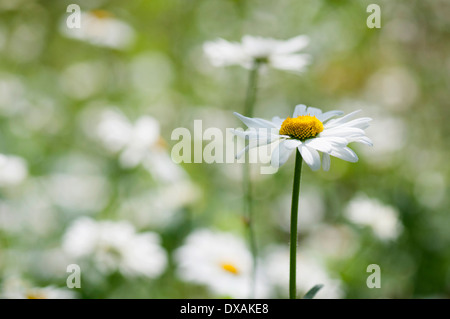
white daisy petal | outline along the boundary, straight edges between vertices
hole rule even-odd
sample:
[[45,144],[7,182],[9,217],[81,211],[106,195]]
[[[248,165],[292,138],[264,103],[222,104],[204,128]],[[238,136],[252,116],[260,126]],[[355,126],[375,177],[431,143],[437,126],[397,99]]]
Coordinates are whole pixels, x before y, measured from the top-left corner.
[[271,161],[271,165],[276,168],[278,168],[284,164],[288,159],[291,154],[295,148],[287,147],[286,146],[286,142],[288,141],[281,141],[277,147],[276,146],[272,154]]
[[271,66],[274,68],[294,72],[298,72],[303,71],[310,61],[310,54],[297,53],[309,44],[309,37],[302,35],[284,41],[271,38],[265,38],[256,36],[244,35],[240,43],[230,42],[223,39],[207,42],[203,46],[203,50],[205,54],[209,59],[212,65],[219,67],[233,65],[239,65],[248,69],[253,67],[255,61],[265,61],[260,63]]
[[358,157],[354,151],[347,147],[344,148],[334,149],[330,155],[334,156],[341,159],[354,163],[358,161]]
[[237,153],[236,158],[236,159],[240,159],[243,155],[244,153],[245,155],[245,152],[249,151],[250,147],[248,144],[246,147],[241,150],[241,151]]
[[255,130],[251,130],[241,131],[243,130],[230,129],[231,133],[240,137],[248,139],[253,139],[258,137],[257,135],[257,131]]
[[320,109],[313,107],[308,107],[306,111],[306,114],[311,116],[315,116],[317,117],[322,114],[322,111]]
[[[279,135],[272,134],[268,135],[262,134],[257,135],[253,137],[249,137],[250,140],[248,145],[237,154],[235,158],[240,159],[245,152],[257,147],[262,146],[273,143],[274,142],[280,139]],[[249,135],[245,135],[245,133],[250,133],[247,131],[231,130],[233,133],[239,136],[246,138]]]
[[289,149],[292,149],[297,148],[301,143],[302,145],[302,142],[298,140],[290,139],[289,140],[285,140],[284,144],[284,148],[285,147]]
[[347,136],[356,134],[360,134],[364,135],[364,131],[362,129],[350,127],[338,127],[336,128],[330,129],[326,129],[320,133],[321,138],[322,137],[343,137],[345,138]]
[[296,106],[293,114],[293,118],[295,118],[299,116],[306,115],[306,107],[307,109],[306,105],[300,104]]
[[301,144],[302,144],[302,142],[298,140],[294,139],[288,139],[290,140],[286,140],[284,144],[286,148],[287,148],[291,149],[296,148]]
[[270,143],[281,138],[282,136],[278,134],[274,134],[272,129],[254,129],[252,128],[245,131],[232,129],[230,130],[232,134],[236,135],[249,140],[258,140],[258,143],[262,144],[263,145]]
[[373,146],[373,143],[371,139],[366,136],[359,136],[357,137],[352,137],[348,138],[349,143],[352,142],[356,142],[371,146]]
[[329,171],[330,166],[331,162],[330,155],[326,153],[323,153],[322,158],[322,167],[324,171]]
[[272,118],[272,122],[279,127],[281,127],[281,126],[285,119],[283,119],[277,116],[276,116]]
[[305,145],[306,145],[311,148],[313,148],[319,151],[327,153],[331,153],[332,149],[332,145],[325,139],[319,138],[312,138],[314,139],[309,139],[305,141]]
[[345,112],[335,110],[337,111],[332,111],[326,112],[317,116],[316,116],[322,123],[326,121],[335,116],[341,115]]
[[331,128],[342,124],[348,122],[348,120],[356,114],[360,112],[362,110],[357,110],[355,111],[350,113],[342,117],[337,119],[333,119],[327,122],[324,126],[324,128]]
[[301,50],[306,47],[309,43],[309,37],[304,35],[300,35],[292,38],[285,41],[281,41],[279,44],[275,49],[275,53],[280,54],[287,54],[297,52]]
[[215,41],[207,42],[203,45],[203,49],[206,55],[209,59],[212,65],[218,67],[232,65],[237,64],[241,64],[246,58],[244,55],[243,49],[239,43],[235,43],[229,42],[223,39],[218,39]]
[[306,54],[291,54],[287,55],[281,55],[271,56],[269,60],[270,65],[274,68],[277,69],[296,72],[300,72],[304,70],[306,66],[310,63],[310,55]]
[[373,119],[365,117],[367,118],[360,118],[352,120],[343,124],[342,125],[342,126],[359,128],[362,129],[367,129],[365,128],[369,127],[369,122]]
[[330,143],[332,147],[344,147],[349,143],[347,139],[346,138],[333,136],[323,137],[319,134],[316,138],[321,138],[319,139],[325,140]]
[[237,116],[240,120],[250,128],[277,128],[277,126],[273,123],[269,121],[263,119],[257,118],[252,118],[246,117],[236,112],[232,113]]
[[314,171],[315,171],[319,169],[321,164],[320,160],[320,156],[318,152],[314,149],[306,146],[307,145],[301,144],[298,148],[301,154],[303,159],[304,159],[306,164]]
[[274,47],[278,44],[277,40],[270,38],[257,37],[248,35],[242,36],[242,46],[245,53],[253,59],[258,58],[268,58],[273,51]]

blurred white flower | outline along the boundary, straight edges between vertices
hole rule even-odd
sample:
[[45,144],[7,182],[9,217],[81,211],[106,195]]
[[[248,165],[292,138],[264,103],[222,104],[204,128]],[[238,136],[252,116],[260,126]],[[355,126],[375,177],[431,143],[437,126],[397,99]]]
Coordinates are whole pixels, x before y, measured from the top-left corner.
[[120,112],[116,110],[108,109],[101,114],[100,120],[97,126],[97,133],[98,137],[102,142],[106,148],[112,152],[117,152],[123,150],[124,155],[121,156],[121,161],[124,166],[132,167],[137,165],[142,159],[146,151],[158,141],[160,129],[158,121],[150,116],[142,116],[133,124]]
[[174,183],[189,179],[186,173],[182,167],[178,165],[174,162],[169,154],[166,149],[157,145],[157,147],[152,149],[143,160],[143,167],[156,179],[162,182],[167,183]]
[[[312,255],[307,253],[297,253],[297,286],[298,294],[302,296],[313,287],[318,284],[323,284],[324,286],[317,294],[314,299],[339,299],[344,297],[344,293],[340,280],[330,277],[326,269],[322,263]],[[279,288],[280,293],[288,294],[289,280],[289,246],[276,246],[268,249],[264,260],[268,278],[274,286]]]
[[107,275],[115,271],[119,271],[126,276],[145,276],[150,278],[154,278],[158,276],[165,270],[167,263],[167,255],[164,249],[160,245],[160,237],[155,233],[150,232],[140,233],[136,233],[135,228],[129,223],[125,221],[96,221],[90,218],[82,217],[74,222],[69,228],[64,236],[62,249],[70,256],[77,259],[91,259],[99,270]]
[[[175,251],[175,259],[178,264],[178,274],[181,279],[186,281],[205,285],[214,293],[221,296],[228,296],[234,298],[249,298],[251,291],[252,269],[252,258],[250,252],[242,239],[230,233],[218,232],[205,229],[201,229],[190,234],[186,239],[185,244]],[[256,288],[255,294],[257,298],[263,298],[268,296],[268,287],[260,272],[257,277]]]
[[62,288],[58,288],[53,286],[41,287],[30,287],[29,284],[20,279],[13,277],[5,280],[3,284],[1,289],[0,298],[11,299],[72,299],[76,297],[76,294],[68,289]]
[[385,204],[374,198],[369,198],[365,195],[362,194],[358,195],[349,202],[344,213],[346,218],[357,225],[370,227],[377,237],[382,240],[392,240],[397,238],[401,233],[403,229],[403,226],[398,218],[398,211],[393,207]]
[[242,38],[241,43],[229,42],[223,39],[207,42],[203,46],[204,52],[209,59],[212,65],[219,67],[233,65],[240,65],[246,68],[252,68],[255,62],[259,62],[281,70],[299,72],[304,70],[310,59],[308,54],[295,53],[307,47],[310,39],[304,35],[297,36],[284,41],[270,38],[256,37],[247,35]]
[[162,182],[174,182],[182,180],[186,178],[185,171],[178,165],[174,163],[164,146],[164,142],[160,135],[160,126],[158,121],[154,118],[150,116],[142,116],[133,124],[120,112],[116,110],[108,109],[101,114],[100,120],[97,126],[97,137],[107,149],[114,153],[120,153],[119,158],[119,162],[123,168],[133,168],[140,164],[156,179]]
[[103,10],[93,10],[93,11],[81,13],[81,28],[68,28],[66,22],[66,18],[62,19],[60,26],[60,30],[62,34],[68,37],[84,41],[96,46],[118,49],[126,49],[134,42],[135,34],[134,30],[129,25],[122,21],[113,17],[113,16],[110,12]]
[[16,156],[0,154],[0,186],[14,186],[19,184],[24,181],[28,174],[28,170],[26,161],[23,158]]

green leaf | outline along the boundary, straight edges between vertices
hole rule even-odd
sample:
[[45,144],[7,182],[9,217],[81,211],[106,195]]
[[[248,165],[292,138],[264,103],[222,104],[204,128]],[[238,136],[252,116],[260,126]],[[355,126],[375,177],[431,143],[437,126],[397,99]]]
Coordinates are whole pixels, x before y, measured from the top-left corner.
[[303,299],[313,299],[318,292],[322,289],[324,285],[322,284],[318,284],[313,287],[304,295]]

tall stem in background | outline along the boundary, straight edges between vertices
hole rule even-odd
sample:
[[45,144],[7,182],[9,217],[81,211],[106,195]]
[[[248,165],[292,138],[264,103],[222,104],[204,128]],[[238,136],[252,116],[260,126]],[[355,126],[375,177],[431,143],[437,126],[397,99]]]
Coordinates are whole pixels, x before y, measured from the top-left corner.
[[[254,230],[253,221],[252,186],[250,172],[249,154],[247,152],[243,169],[243,180],[244,202],[244,216],[247,229],[252,257],[252,267],[251,298],[255,297],[256,276],[257,268],[257,248]],[[245,103],[244,115],[248,117],[253,117],[255,101],[256,101],[257,85],[258,75],[260,63],[259,61],[255,61],[250,71]]]
[[302,157],[298,149],[294,152],[296,152],[295,166],[293,186],[292,200],[291,207],[290,246],[290,265],[289,288],[289,299],[296,299],[296,268],[297,246],[297,237],[298,215],[298,208],[300,188],[301,175],[302,165]]

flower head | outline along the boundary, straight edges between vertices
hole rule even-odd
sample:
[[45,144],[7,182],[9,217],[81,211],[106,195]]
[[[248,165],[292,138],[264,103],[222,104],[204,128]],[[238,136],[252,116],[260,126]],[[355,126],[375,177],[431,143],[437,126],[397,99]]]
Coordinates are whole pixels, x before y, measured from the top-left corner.
[[271,165],[278,168],[287,161],[291,153],[297,148],[308,166],[313,170],[318,170],[321,165],[320,151],[322,154],[323,169],[327,171],[330,166],[330,155],[351,162],[358,162],[358,157],[347,145],[352,142],[358,142],[369,145],[373,145],[371,141],[365,134],[364,130],[369,126],[370,118],[365,117],[350,120],[358,111],[353,112],[340,118],[332,119],[333,117],[344,114],[340,111],[331,111],[323,113],[320,109],[297,104],[292,118],[282,119],[276,116],[270,121],[258,118],[248,118],[238,113],[234,113],[249,129],[245,132],[234,130],[235,134],[247,138],[250,142],[248,146],[238,154],[238,158],[251,148],[279,142],[272,151]]
[[75,293],[69,289],[63,288],[59,288],[54,286],[38,287],[32,286],[27,282],[20,278],[14,277],[5,279],[2,285],[0,293],[0,299],[73,299],[77,297]]
[[160,239],[158,234],[152,232],[136,233],[134,226],[125,221],[96,221],[87,217],[81,217],[74,222],[65,234],[63,242],[63,249],[70,256],[82,260],[87,260],[92,259],[95,265],[102,273],[109,274],[118,270],[124,275],[132,277],[137,276],[144,276],[150,278],[154,278],[158,276],[165,270],[167,263],[167,256],[165,251],[160,245]]
[[[251,254],[242,239],[229,233],[217,232],[205,229],[201,229],[196,231],[188,236],[184,245],[179,248],[175,253],[175,258],[178,263],[178,273],[181,279],[191,282],[205,285],[215,294],[237,298],[248,298],[250,291],[252,264]],[[267,296],[267,288],[262,279],[263,277],[258,273],[256,285],[256,297],[263,297]]]
[[309,39],[306,35],[301,35],[284,41],[270,38],[256,37],[247,35],[242,38],[241,43],[229,42],[223,39],[218,39],[214,41],[205,43],[203,47],[204,51],[214,66],[219,66],[240,65],[246,68],[252,68],[255,62],[266,64],[274,68],[284,70],[298,72],[302,71],[309,62],[309,55],[297,53],[308,45]]
[[137,119],[135,123],[130,122],[126,116],[120,111],[113,109],[106,109],[101,114],[96,127],[96,137],[107,149],[113,153],[120,152],[119,161],[120,165],[124,168],[133,168],[140,164],[157,180],[166,183],[177,182],[186,179],[185,171],[178,165],[173,162],[167,151],[160,133],[160,124],[158,120],[150,116],[142,116]]
[[362,226],[368,226],[380,240],[386,241],[397,239],[403,230],[403,226],[398,217],[399,214],[396,208],[382,203],[382,202],[374,198],[370,198],[363,194],[360,194],[351,200],[347,206],[344,213],[346,218],[355,224]]
[[68,28],[64,19],[59,27],[62,34],[68,37],[87,42],[95,46],[104,47],[121,50],[127,49],[134,42],[135,32],[128,24],[118,19],[114,18],[112,13],[102,10],[93,10],[93,11],[81,13],[81,19],[82,23],[80,28]]
[[26,161],[22,158],[17,156],[0,154],[0,187],[4,187],[15,186],[19,184],[26,179],[28,174],[28,170]]

